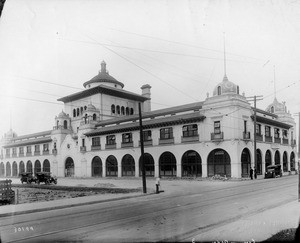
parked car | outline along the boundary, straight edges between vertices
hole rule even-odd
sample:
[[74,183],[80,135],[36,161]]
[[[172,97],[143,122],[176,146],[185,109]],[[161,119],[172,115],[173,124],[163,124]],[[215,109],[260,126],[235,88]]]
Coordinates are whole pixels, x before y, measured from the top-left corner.
[[42,182],[46,183],[44,184],[48,184],[52,183],[57,184],[57,178],[52,176],[50,172],[37,172],[36,175],[37,178],[36,183],[39,184]]
[[25,181],[25,183],[30,184],[33,182],[36,182],[36,177],[34,177],[32,173],[28,172],[25,172],[20,174],[21,176],[21,180],[20,178],[22,185]]
[[281,165],[269,165],[271,166],[267,166],[265,174],[265,178],[274,178],[280,176],[281,178],[282,174]]

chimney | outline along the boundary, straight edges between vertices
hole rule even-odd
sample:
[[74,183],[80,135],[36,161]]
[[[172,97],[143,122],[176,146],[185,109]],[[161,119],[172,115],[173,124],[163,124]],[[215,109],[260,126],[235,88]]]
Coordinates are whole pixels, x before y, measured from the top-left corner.
[[142,91],[142,96],[143,96],[147,98],[149,99],[145,101],[143,103],[143,112],[147,112],[151,111],[151,90],[150,92],[151,86],[148,84],[146,84],[141,87]]

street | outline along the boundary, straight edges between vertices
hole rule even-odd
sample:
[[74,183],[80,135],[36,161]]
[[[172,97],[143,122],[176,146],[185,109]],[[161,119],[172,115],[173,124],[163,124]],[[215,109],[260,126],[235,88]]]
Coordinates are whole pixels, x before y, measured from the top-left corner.
[[[201,181],[195,182],[191,188],[186,182],[182,187],[178,186],[171,192],[167,192],[135,198],[100,203],[63,209],[5,217],[0,218],[2,242],[14,242],[18,241],[27,242],[72,241],[115,242],[170,241],[191,241],[196,236],[220,226],[233,222],[237,220],[292,201],[298,198],[298,176],[288,176],[280,178],[264,180],[225,182],[215,182],[205,183]],[[206,239],[210,241],[219,239]],[[249,241],[252,239],[244,239]]]

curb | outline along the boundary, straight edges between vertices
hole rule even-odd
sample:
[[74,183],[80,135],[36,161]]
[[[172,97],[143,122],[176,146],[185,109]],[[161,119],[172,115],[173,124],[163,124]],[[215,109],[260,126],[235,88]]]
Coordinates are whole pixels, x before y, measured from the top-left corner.
[[89,205],[100,203],[103,203],[113,201],[117,201],[131,198],[147,196],[149,195],[156,194],[154,193],[149,193],[140,195],[132,196],[128,196],[117,198],[105,199],[101,200],[97,200],[79,203],[72,203],[67,205],[63,205],[53,206],[43,208],[31,209],[17,212],[1,213],[0,212],[0,217],[5,217],[19,215],[31,213],[33,213],[45,211],[49,211],[59,209],[69,208],[78,206]]

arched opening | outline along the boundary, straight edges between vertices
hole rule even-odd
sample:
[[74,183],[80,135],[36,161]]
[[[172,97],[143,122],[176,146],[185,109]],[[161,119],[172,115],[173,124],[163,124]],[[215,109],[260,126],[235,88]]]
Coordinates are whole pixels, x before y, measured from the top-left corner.
[[68,124],[67,120],[64,120],[64,129],[67,129],[68,128]]
[[[154,177],[154,160],[151,154],[147,153],[144,154],[144,159],[145,173],[147,177]],[[139,175],[142,176],[142,169],[141,158],[140,156],[139,163]]]
[[29,161],[27,161],[26,170],[26,172],[33,173],[33,168],[32,163],[29,159]]
[[218,86],[217,91],[218,95],[221,95],[221,86]]
[[93,121],[95,121],[97,120],[97,118],[96,114],[93,114],[93,119],[92,117]]
[[133,115],[134,113],[134,109],[132,108],[130,108],[130,115]]
[[216,175],[226,176],[227,177],[231,177],[231,162],[229,154],[224,150],[222,149],[216,149],[212,151],[211,151],[208,157],[208,173],[207,173],[209,177]]
[[129,107],[126,107],[126,115],[129,115]]
[[251,164],[251,160],[250,153],[249,149],[245,148],[244,148],[241,155],[241,165],[242,173],[242,177],[249,177],[250,173]]
[[120,106],[118,104],[116,107],[117,114],[119,115],[120,113]]
[[266,168],[270,165],[272,164],[272,159],[270,150],[267,150],[265,156],[265,168]]
[[295,171],[295,156],[294,152],[291,152],[290,159],[290,169],[291,171]]
[[41,172],[41,164],[39,160],[36,160],[34,166],[34,174],[38,173],[36,172]]
[[118,176],[118,166],[116,157],[112,155],[110,155],[106,160],[106,176],[110,176],[115,177],[113,176]]
[[121,115],[125,115],[125,109],[123,105],[121,108]]
[[286,150],[283,154],[283,172],[287,172],[288,170],[288,156]]
[[11,166],[9,162],[7,162],[6,165],[6,176],[9,177],[11,176]]
[[83,113],[83,107],[81,107],[80,110],[81,116]]
[[202,175],[202,161],[200,156],[197,152],[193,150],[188,150],[190,151],[185,152],[182,157],[182,177],[201,177]]
[[12,176],[17,177],[18,175],[18,167],[16,162],[14,161],[12,165]]
[[174,155],[170,152],[165,152],[160,156],[159,161],[159,175],[162,176],[175,177],[176,175],[176,169],[177,171],[176,163],[176,159]]
[[72,158],[70,157],[69,156],[66,160],[65,165],[65,177],[74,177],[75,173],[74,166],[74,162]]
[[3,177],[5,176],[5,167],[3,162],[1,162],[0,167],[0,176]]
[[277,150],[275,153],[275,165],[280,164],[280,152]]
[[262,174],[262,154],[260,150],[258,149],[257,148],[256,154],[257,158],[256,156],[257,160],[257,166],[256,171],[257,169],[257,174],[260,175]]
[[21,161],[19,165],[19,174],[26,172],[25,171],[25,165],[23,161]]
[[102,177],[102,159],[101,161],[100,157],[96,156],[92,159],[92,163],[91,167],[92,171],[91,170],[92,177]]
[[73,109],[73,117],[76,117],[76,109]]
[[47,160],[44,160],[43,165],[43,171],[46,172],[50,172],[51,171],[50,168],[50,164],[49,160],[45,159]]
[[77,116],[81,115],[80,114],[80,111],[78,107],[77,109]]
[[135,174],[135,163],[134,159],[130,154],[126,154],[122,159],[122,163],[121,161],[122,167],[122,176],[134,176]]
[[111,108],[111,113],[114,114],[115,114],[115,105],[112,105]]

